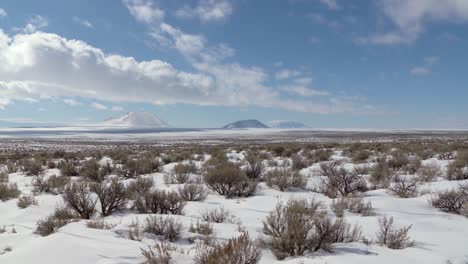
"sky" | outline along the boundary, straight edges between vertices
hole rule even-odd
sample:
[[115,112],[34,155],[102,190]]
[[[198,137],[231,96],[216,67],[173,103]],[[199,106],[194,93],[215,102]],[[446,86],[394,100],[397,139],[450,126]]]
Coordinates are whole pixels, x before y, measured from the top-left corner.
[[468,1],[464,0],[255,0],[99,0],[42,0],[0,1],[0,125],[25,124],[91,124],[132,111],[149,111],[176,127],[219,127],[236,120],[255,119],[265,122],[276,120],[300,121],[313,128],[409,128],[468,129]]

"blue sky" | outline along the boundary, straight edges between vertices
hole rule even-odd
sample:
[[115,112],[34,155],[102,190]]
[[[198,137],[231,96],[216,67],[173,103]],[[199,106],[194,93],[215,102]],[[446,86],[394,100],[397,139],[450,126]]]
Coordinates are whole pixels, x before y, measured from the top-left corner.
[[468,2],[463,0],[370,0],[356,1],[334,0],[290,0],[278,1],[256,0],[205,0],[183,1],[134,0],[70,1],[48,0],[40,1],[17,0],[0,2],[0,119],[4,123],[92,123],[131,111],[149,110],[176,127],[217,127],[239,119],[254,118],[266,122],[273,120],[296,120],[316,128],[468,128],[468,81],[467,77],[468,61]]

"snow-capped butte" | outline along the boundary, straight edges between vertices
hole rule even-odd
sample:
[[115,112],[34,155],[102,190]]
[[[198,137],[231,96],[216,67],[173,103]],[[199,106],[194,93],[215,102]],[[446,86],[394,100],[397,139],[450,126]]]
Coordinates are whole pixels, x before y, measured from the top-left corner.
[[151,113],[147,112],[131,112],[121,117],[115,118],[111,118],[106,120],[101,124],[102,126],[119,127],[132,127],[153,128],[165,128],[170,127],[167,123],[159,118],[155,115]]
[[267,122],[268,125],[273,128],[282,128],[286,129],[291,128],[307,128],[307,126],[301,122],[284,120],[273,120],[275,121],[271,121]]
[[223,127],[225,129],[248,128],[268,128],[268,126],[257,120],[241,120],[229,124]]

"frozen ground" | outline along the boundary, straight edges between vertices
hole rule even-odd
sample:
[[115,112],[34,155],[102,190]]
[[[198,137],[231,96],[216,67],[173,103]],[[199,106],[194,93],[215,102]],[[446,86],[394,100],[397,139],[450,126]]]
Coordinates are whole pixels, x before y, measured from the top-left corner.
[[[425,263],[443,264],[448,263],[463,264],[468,262],[468,218],[461,216],[442,212],[432,207],[429,202],[432,191],[450,189],[455,187],[463,181],[448,181],[440,178],[433,182],[423,184],[418,188],[422,194],[417,197],[404,199],[390,194],[383,189],[375,190],[365,193],[365,199],[371,202],[376,211],[375,215],[366,217],[346,212],[346,219],[362,228],[364,235],[375,240],[378,218],[384,215],[394,217],[397,225],[413,225],[409,235],[415,242],[415,246],[400,250],[394,250],[374,244],[368,247],[360,242],[345,244],[337,244],[333,253],[320,252],[299,257],[278,261],[269,250],[263,250],[263,255],[260,263],[326,263],[330,264],[347,263],[353,264],[396,263],[402,264]],[[122,235],[129,229],[129,225],[138,219],[141,224],[148,215],[123,212],[105,218],[105,221],[115,225],[111,230],[102,230],[87,228],[85,219],[60,228],[58,232],[46,237],[42,237],[34,233],[36,221],[51,214],[56,206],[63,201],[61,197],[48,194],[41,194],[35,197],[39,203],[22,210],[17,207],[17,199],[0,202],[0,228],[5,226],[5,232],[0,234],[0,264],[42,264],[67,263],[71,264],[94,263],[104,264],[117,263],[143,263],[141,249],[154,244],[154,239],[146,236],[141,242],[131,240]],[[255,195],[249,198],[227,199],[212,192],[204,202],[188,202],[183,216],[172,216],[180,219],[186,227],[200,219],[199,212],[204,209],[222,207],[231,211],[236,218],[249,232],[252,237],[262,236],[262,222],[278,201],[286,201],[292,198],[303,198],[321,200],[328,208],[332,200],[325,196],[311,191],[283,192],[272,189],[261,182]],[[176,242],[177,249],[173,254],[173,263],[192,263],[195,252],[195,246],[187,240],[194,235],[186,230],[181,239]],[[238,224],[224,224],[214,224],[215,239],[223,240],[239,235]],[[10,182],[17,183],[23,194],[30,194],[32,177],[19,173],[11,173],[9,177]],[[312,186],[321,178],[317,173],[320,164],[316,163],[300,172],[308,178],[308,186]],[[165,189],[175,189],[178,185],[164,185],[164,173],[156,173],[142,176],[154,178],[156,188]],[[232,160],[242,160],[244,154],[233,152],[228,155]],[[48,169],[45,175],[60,174],[57,169]],[[346,160],[339,151],[332,158]],[[445,167],[449,161],[434,160]],[[168,171],[175,164],[167,164],[164,169]],[[347,162],[345,166],[352,167],[354,164]]]

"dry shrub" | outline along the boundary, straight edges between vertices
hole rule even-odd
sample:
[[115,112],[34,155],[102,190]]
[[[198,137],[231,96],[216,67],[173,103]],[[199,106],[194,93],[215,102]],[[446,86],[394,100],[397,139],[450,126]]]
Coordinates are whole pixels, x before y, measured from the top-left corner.
[[34,178],[32,182],[33,188],[33,192],[36,193],[43,193],[41,192],[57,195],[63,193],[66,185],[70,183],[70,178],[62,176],[63,177],[57,177],[56,175],[52,175],[50,176],[46,179],[44,175],[39,175]]
[[196,174],[197,172],[197,168],[195,164],[196,163],[190,162],[192,163],[186,164],[180,163],[175,165],[169,173],[167,182],[170,183],[174,183],[183,184],[189,181],[192,174]]
[[307,183],[304,177],[298,172],[294,172],[286,168],[281,169],[275,169],[268,172],[266,178],[266,182],[269,187],[276,188],[280,190],[280,191],[284,191],[293,188],[305,188]]
[[320,167],[321,169],[321,174],[325,176],[317,186],[315,190],[326,195],[331,198],[335,198],[339,196],[347,196],[359,192],[366,191],[367,189],[366,182],[363,180],[362,175],[348,171],[345,167],[339,166],[339,162],[334,161],[329,163],[322,163]]
[[88,221],[87,220],[86,225],[88,228],[97,229],[109,230],[115,227],[116,226],[115,224],[111,224],[101,219],[99,220],[94,220]]
[[136,178],[140,175],[149,174],[153,173],[160,172],[162,168],[162,164],[158,159],[146,158],[137,159],[137,160],[131,159],[133,160],[127,160],[117,171],[117,175],[127,178]]
[[279,202],[263,223],[263,233],[269,236],[265,243],[272,251],[275,256],[279,259],[283,259],[289,256],[303,255],[307,251],[313,252],[322,249],[332,251],[332,243],[343,242],[349,242],[357,240],[360,236],[360,232],[358,228],[352,228],[342,219],[333,220],[320,210],[321,204],[315,201],[299,200],[291,200],[286,204]]
[[217,264],[221,263],[228,264],[255,264],[259,262],[261,257],[261,251],[257,242],[250,239],[248,233],[244,232],[239,237],[230,239],[225,243],[216,245],[213,247],[201,244],[198,245],[195,259],[195,264]]
[[230,162],[223,162],[212,166],[208,167],[204,177],[205,182],[209,188],[221,195],[224,195],[228,197],[239,196],[243,197],[246,196],[251,196],[255,191],[257,185],[257,181],[250,181],[243,171],[237,165]]
[[387,188],[389,191],[395,195],[399,196],[401,198],[407,198],[416,197],[418,194],[418,183],[417,179],[413,178],[409,179],[406,179],[396,176],[393,183],[390,184]]
[[322,148],[315,150],[313,154],[313,163],[323,162],[326,161],[330,160],[331,157],[333,153],[333,151],[329,149],[325,149]]
[[374,188],[384,188],[388,186],[394,174],[393,170],[390,167],[387,162],[384,158],[379,158],[376,165],[372,168],[371,176],[369,180],[373,187]]
[[164,243],[158,243],[152,247],[148,247],[148,249],[141,249],[142,254],[145,258],[145,260],[144,264],[171,264],[171,255],[170,251],[176,250],[175,249],[175,248],[168,244]]
[[374,210],[370,201],[366,202],[363,198],[359,197],[353,198],[344,197],[337,199],[333,200],[331,207],[337,217],[343,217],[344,215],[345,210],[347,210],[351,212],[352,213],[359,214],[363,216],[370,216],[374,214]]
[[129,226],[128,235],[128,239],[136,241],[142,241],[143,237],[143,230],[139,222],[137,217],[134,221],[133,219],[132,222]]
[[23,209],[28,207],[32,205],[37,205],[38,203],[38,201],[31,195],[27,195],[29,196],[22,196],[18,199],[17,204],[18,207]]
[[408,164],[406,164],[403,168],[403,170],[407,172],[408,174],[413,175],[418,171],[421,166],[421,159],[420,159],[417,157],[410,157],[409,160]]
[[109,183],[105,182],[92,184],[90,188],[92,192],[96,193],[100,203],[101,207],[101,213],[103,217],[108,216],[117,211],[125,208],[129,197],[129,193],[127,189],[122,182],[115,179]]
[[130,195],[132,199],[135,199],[140,196],[143,196],[150,192],[153,186],[154,186],[154,182],[152,178],[144,177],[138,177],[137,179],[129,184],[127,188]]
[[35,232],[36,233],[42,236],[47,236],[55,232],[60,228],[77,218],[77,217],[69,208],[63,207],[56,207],[54,214],[51,215],[43,219],[38,220],[36,224],[37,226]]
[[100,183],[100,182],[104,181],[106,175],[103,170],[102,172],[100,165],[94,158],[92,159],[87,160],[82,164],[80,174],[88,180],[91,181]]
[[450,180],[463,180],[468,179],[468,151],[464,151],[466,152],[458,152],[455,160],[448,165],[447,170],[447,179]]
[[426,182],[428,182],[432,181],[437,178],[443,176],[443,172],[442,168],[437,161],[432,161],[428,163],[421,166],[418,172],[418,176],[419,180]]
[[292,165],[292,169],[295,170],[300,170],[308,167],[309,165],[306,159],[300,155],[299,154],[295,154],[291,156]]
[[16,198],[21,194],[21,192],[18,188],[17,184],[15,183],[7,184],[9,183],[0,183],[0,199],[1,201],[5,201]]
[[29,176],[42,174],[41,173],[43,172],[42,162],[38,160],[34,159],[25,159],[21,161],[21,170]]
[[186,202],[177,192],[173,191],[169,192],[157,190],[155,190],[137,198],[134,204],[134,206],[139,213],[165,214],[174,214],[178,215],[183,214],[183,210],[186,204]]
[[88,189],[86,184],[78,183],[74,183],[67,186],[65,189],[63,196],[66,205],[73,210],[83,219],[89,219],[93,216],[96,211],[95,206],[96,208],[97,199],[92,198],[92,194]]
[[201,201],[205,200],[208,194],[206,189],[205,189],[204,185],[200,184],[186,184],[178,187],[178,192],[180,196],[181,197],[186,201]]
[[206,236],[212,235],[214,233],[213,228],[213,226],[209,223],[200,223],[198,220],[197,222],[194,226],[192,222],[189,228],[189,232],[200,234]]
[[9,182],[9,175],[8,173],[4,171],[0,171],[0,184],[7,183]]
[[359,151],[352,152],[351,157],[352,162],[355,163],[364,163],[368,160],[372,153],[368,150],[357,150]]
[[393,217],[388,218],[385,216],[379,219],[379,230],[376,235],[377,237],[377,242],[383,245],[385,245],[389,248],[394,249],[403,249],[407,247],[411,247],[414,243],[409,236],[408,233],[411,228],[411,225],[409,226],[399,228],[395,228],[394,221]]
[[410,161],[408,155],[402,151],[396,150],[398,151],[393,151],[391,154],[391,156],[388,161],[388,166],[394,170],[399,170],[408,165]]
[[265,167],[262,162],[262,161],[258,156],[249,154],[246,158],[247,165],[244,169],[245,175],[249,178],[257,181],[261,180],[265,171]]
[[60,161],[57,166],[60,170],[61,176],[78,176],[79,174],[76,164],[73,163],[75,162],[69,161]]
[[145,219],[146,223],[145,228],[144,226],[144,231],[158,236],[162,236],[163,238],[168,240],[172,242],[177,241],[180,237],[184,229],[183,225],[180,221],[176,220],[172,217],[154,216],[150,216]]
[[200,215],[203,220],[207,222],[214,223],[231,223],[234,221],[234,217],[229,210],[225,209],[223,208],[225,207],[218,207],[220,208],[210,209],[204,209],[206,210],[200,212]]
[[431,202],[433,206],[446,212],[457,214],[460,214],[468,216],[468,185],[466,186],[459,186],[459,188],[453,190],[449,190],[436,193],[433,198],[432,196]]

